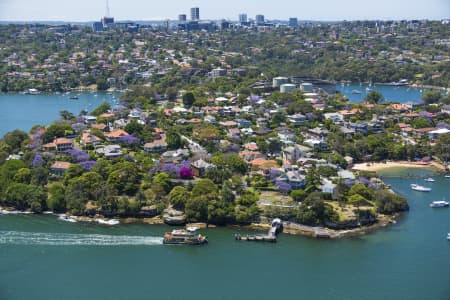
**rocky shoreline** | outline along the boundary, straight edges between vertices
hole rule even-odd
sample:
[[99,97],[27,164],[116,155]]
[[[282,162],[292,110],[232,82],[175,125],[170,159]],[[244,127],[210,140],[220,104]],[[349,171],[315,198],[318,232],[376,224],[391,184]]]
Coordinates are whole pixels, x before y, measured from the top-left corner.
[[[371,225],[358,227],[353,229],[343,230],[336,230],[324,227],[318,227],[310,226],[289,222],[283,222],[283,233],[292,235],[296,235],[317,238],[323,238],[332,239],[359,236],[396,223],[396,220],[399,214],[391,215],[393,216],[379,214],[377,222]],[[159,225],[170,225],[165,222],[163,217],[159,216],[151,218],[106,218],[100,215],[92,216],[76,216],[68,214],[59,214],[51,212],[42,212],[46,215],[55,215],[61,220],[69,222],[94,223],[102,225],[112,226],[122,224],[136,224]],[[270,229],[271,223],[261,222],[243,226],[237,225],[228,225],[225,227],[248,230],[266,231]],[[0,214],[35,214],[30,211],[18,211],[10,207],[0,207]],[[201,229],[212,228],[216,228],[216,225],[204,223],[187,223],[186,226],[190,226],[197,227]]]

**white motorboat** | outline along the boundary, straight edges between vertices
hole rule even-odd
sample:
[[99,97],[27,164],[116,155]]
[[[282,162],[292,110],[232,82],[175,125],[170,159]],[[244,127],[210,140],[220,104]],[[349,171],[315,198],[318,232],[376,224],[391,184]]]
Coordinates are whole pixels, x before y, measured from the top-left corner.
[[430,177],[426,178],[425,177],[424,181],[429,182],[435,182],[435,179],[434,179]]
[[450,174],[446,174],[444,177],[446,178],[450,178]]
[[430,207],[434,208],[447,207],[449,206],[449,202],[445,201],[433,201],[430,205]]
[[411,184],[411,189],[416,191],[427,192],[431,191],[432,189],[427,187],[416,184]]

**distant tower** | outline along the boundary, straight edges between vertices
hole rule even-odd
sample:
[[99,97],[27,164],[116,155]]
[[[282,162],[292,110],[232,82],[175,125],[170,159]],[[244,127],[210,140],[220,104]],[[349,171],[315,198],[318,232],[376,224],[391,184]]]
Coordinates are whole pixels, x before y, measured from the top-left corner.
[[194,7],[190,9],[191,16],[191,20],[193,21],[197,21],[200,20],[200,16],[199,9],[198,7]]
[[296,18],[289,18],[289,26],[292,27],[298,27],[298,19]]
[[239,23],[247,23],[247,14],[243,13],[241,14],[239,14]]
[[181,23],[185,23],[187,21],[187,17],[186,14],[180,14],[178,17],[178,21]]
[[256,15],[255,22],[256,20],[256,25],[264,25],[265,21],[265,19],[264,15]]
[[114,19],[110,14],[109,1],[107,0],[106,3],[106,13],[102,20],[103,27],[105,27],[106,28],[114,25]]
[[106,0],[106,12],[105,17],[109,17],[108,18],[110,17],[110,13],[109,2],[110,1]]

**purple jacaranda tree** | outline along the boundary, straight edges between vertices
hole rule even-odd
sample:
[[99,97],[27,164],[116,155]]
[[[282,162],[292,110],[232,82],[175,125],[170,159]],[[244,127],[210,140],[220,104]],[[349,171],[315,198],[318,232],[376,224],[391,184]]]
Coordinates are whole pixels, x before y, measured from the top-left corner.
[[275,184],[279,191],[285,194],[289,193],[292,189],[292,186],[289,184],[283,181],[276,181]]
[[270,179],[271,181],[275,181],[278,177],[282,175],[282,173],[279,169],[273,168],[271,168],[269,172]]
[[89,155],[85,152],[81,150],[75,149],[71,149],[64,152],[69,155],[70,155],[75,162],[81,162],[89,160]]
[[120,143],[124,143],[130,145],[135,144],[139,142],[139,139],[136,137],[132,135],[127,135],[119,138],[118,141]]
[[345,185],[350,188],[353,186],[353,180],[351,179],[345,179]]
[[442,129],[449,129],[450,131],[450,124],[449,124],[445,122],[439,122],[436,126],[437,128]]
[[368,178],[364,177],[359,177],[357,180],[358,182],[363,184],[367,186],[369,185],[370,181]]
[[97,162],[92,160],[87,160],[89,161],[83,161],[78,164],[82,166],[84,171],[90,171],[92,168]]
[[195,176],[194,175],[191,169],[187,167],[181,167],[180,173],[179,176],[181,179],[191,179]]
[[168,174],[171,178],[178,178],[180,173],[181,167],[173,163],[162,163],[159,168],[159,172],[163,172]]
[[79,123],[76,123],[72,124],[72,129],[77,133],[79,133],[85,130],[87,130],[87,125],[83,123],[77,122]]
[[34,156],[31,166],[32,164],[32,168],[33,167],[41,166],[45,164],[45,160],[43,159],[41,154],[40,153],[36,153]]

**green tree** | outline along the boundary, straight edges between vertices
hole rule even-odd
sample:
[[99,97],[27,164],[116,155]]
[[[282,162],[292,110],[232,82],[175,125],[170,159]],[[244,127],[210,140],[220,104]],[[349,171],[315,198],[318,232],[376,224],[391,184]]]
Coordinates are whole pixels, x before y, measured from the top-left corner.
[[96,108],[91,112],[91,115],[96,116],[98,116],[102,114],[107,112],[111,108],[109,103],[107,102],[103,102]]
[[22,183],[29,184],[31,180],[31,170],[28,168],[22,168],[18,170],[14,176],[13,181],[20,183]]
[[227,180],[228,181],[223,182],[223,183],[220,195],[221,196],[221,200],[227,203],[230,203],[234,201],[235,197],[234,192],[233,194],[232,186],[231,182]]
[[170,177],[167,173],[163,172],[162,172],[155,175],[152,181],[154,185],[160,185],[164,190],[167,194],[170,190],[171,186]]
[[186,203],[190,197],[190,193],[189,192],[185,187],[181,186],[175,186],[169,194],[169,200],[171,204],[175,209],[180,210],[184,210]]
[[377,104],[383,101],[384,99],[383,95],[379,92],[375,90],[373,90],[369,92],[365,98],[365,101],[371,103]]
[[23,143],[28,139],[28,135],[23,131],[16,129],[16,130],[6,133],[2,140],[4,142],[9,146],[8,149],[8,153],[15,153],[19,151],[22,147]]
[[166,142],[168,146],[169,149],[178,149],[182,146],[182,142],[181,138],[179,134],[172,130],[169,130],[166,135]]
[[183,102],[184,105],[188,107],[192,106],[195,101],[195,97],[193,93],[192,92],[188,92],[184,94],[182,98]]
[[431,90],[427,90],[422,94],[422,98],[427,104],[438,103],[442,97],[442,95],[440,91],[436,90],[433,90],[429,89]]
[[48,193],[47,206],[49,210],[56,212],[63,212],[66,210],[65,195],[65,188],[63,184],[58,182],[57,182],[50,184],[48,188]]

